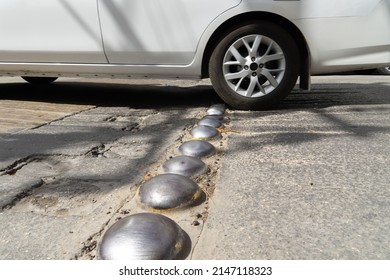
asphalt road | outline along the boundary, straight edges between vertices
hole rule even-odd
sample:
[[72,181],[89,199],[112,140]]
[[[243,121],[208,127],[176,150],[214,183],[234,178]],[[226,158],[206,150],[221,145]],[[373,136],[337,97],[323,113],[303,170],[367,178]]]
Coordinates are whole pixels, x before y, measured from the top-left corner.
[[[258,112],[227,110],[221,139],[211,141],[218,149],[217,155],[205,160],[210,170],[195,180],[207,191],[207,200],[192,208],[162,213],[176,221],[191,237],[192,249],[187,259],[388,259],[390,255],[390,237],[389,148],[390,76],[314,76],[312,93],[295,91],[274,110]],[[49,86],[31,86],[15,78],[1,78],[0,88],[0,209],[0,259],[96,259],[96,246],[107,228],[121,218],[139,212],[147,211],[137,200],[137,188],[146,180],[161,173],[161,165],[168,159],[177,155],[177,146],[191,138],[189,132],[210,106],[221,102],[207,82],[164,81],[111,81],[63,79]]]

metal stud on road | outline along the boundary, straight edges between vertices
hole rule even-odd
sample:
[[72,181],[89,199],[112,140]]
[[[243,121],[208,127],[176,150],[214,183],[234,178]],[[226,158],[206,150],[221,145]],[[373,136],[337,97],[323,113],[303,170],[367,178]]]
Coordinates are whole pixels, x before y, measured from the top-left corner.
[[215,128],[214,127],[201,125],[196,127],[191,130],[191,135],[195,138],[201,140],[212,140],[220,137],[221,136],[218,130]]
[[203,197],[203,192],[195,182],[185,176],[176,174],[161,174],[154,177],[144,183],[139,190],[139,195],[141,203],[153,209],[162,210],[178,208],[189,206]]
[[203,174],[207,171],[207,166],[204,162],[197,158],[196,157],[188,156],[182,155],[184,156],[178,156],[173,158],[169,160],[163,164],[163,169],[165,173],[177,174],[182,175],[187,177],[191,177]]
[[[216,148],[206,140],[213,140],[221,138],[221,134],[216,128],[221,126],[226,108],[224,104],[218,104],[208,108],[207,115],[190,132],[194,139],[182,144],[178,150],[183,154],[169,160],[163,164],[162,169],[168,173],[158,175],[148,180],[138,189],[137,198],[138,202],[152,212],[158,212],[194,206],[206,201],[206,193],[190,178],[207,172],[208,166],[199,158],[211,156],[216,153]],[[191,249],[191,240],[187,233],[180,228],[174,221],[162,215],[154,213],[140,213],[123,218],[114,224],[105,232],[97,249],[99,258],[106,260],[176,260],[186,259]],[[194,221],[191,225],[198,226],[200,222]]]
[[184,143],[179,147],[179,151],[184,155],[196,157],[201,158],[210,156],[216,153],[216,149],[211,143],[201,140],[191,140]]
[[203,125],[210,126],[216,128],[218,128],[222,126],[222,122],[216,118],[214,117],[208,116],[204,116],[198,123],[198,125]]
[[191,243],[190,239],[187,233],[182,230],[174,221],[162,215],[151,213],[140,213],[123,218],[114,224],[106,231],[98,248],[100,258],[104,260],[166,260],[185,259],[188,255],[190,251]]
[[216,104],[211,106],[210,106],[208,110],[207,111],[207,115],[224,115],[226,108],[227,107],[223,104]]
[[223,118],[224,120],[224,115],[221,115],[211,114],[206,116],[208,117],[206,118],[214,118],[222,122]]

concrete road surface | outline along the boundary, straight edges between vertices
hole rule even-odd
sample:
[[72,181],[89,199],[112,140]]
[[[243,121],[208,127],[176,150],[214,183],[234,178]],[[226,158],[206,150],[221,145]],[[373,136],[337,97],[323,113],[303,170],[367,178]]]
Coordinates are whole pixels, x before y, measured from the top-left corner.
[[[194,180],[207,192],[207,199],[194,207],[161,213],[176,221],[191,237],[191,252],[186,259],[390,259],[390,180],[389,155],[390,125],[390,78],[383,76],[362,76],[344,75],[313,77],[313,89],[311,93],[295,91],[274,110],[257,112],[226,110],[221,138],[210,142],[219,150],[213,157],[204,160],[209,168],[207,173]],[[103,84],[98,81],[63,80],[48,87],[39,87],[40,93],[33,97],[30,87],[14,81],[0,84],[0,108],[13,104],[24,104],[25,108],[43,102],[43,108],[57,104],[59,112],[23,128],[9,127],[0,134],[0,259],[98,259],[96,247],[107,228],[121,218],[139,212],[151,211],[140,205],[137,190],[143,182],[161,173],[161,164],[178,154],[177,147],[191,138],[190,131],[205,114],[210,105],[221,102],[206,82],[152,81],[152,85],[131,81]],[[0,119],[5,117],[0,109]],[[32,110],[34,117],[39,110]]]

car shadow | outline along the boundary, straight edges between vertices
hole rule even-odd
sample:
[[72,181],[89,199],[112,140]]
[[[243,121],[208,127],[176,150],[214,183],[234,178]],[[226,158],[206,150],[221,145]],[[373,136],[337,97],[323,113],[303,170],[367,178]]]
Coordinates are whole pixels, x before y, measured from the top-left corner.
[[[223,103],[209,82],[194,82],[171,80],[152,80],[148,81],[130,80],[118,80],[108,79],[104,81],[83,79],[62,79],[51,84],[45,85],[35,85],[23,82],[0,83],[0,99],[57,103],[62,104],[69,104],[114,107],[124,107],[151,109],[156,109],[176,107],[185,107],[189,108],[209,106],[216,103]],[[341,105],[386,104],[390,103],[390,95],[380,93],[389,91],[390,83],[382,82],[363,84],[351,82],[338,82],[336,79],[334,83],[318,83],[313,84],[311,91],[303,91],[296,89],[270,110],[320,108]],[[356,76],[347,73],[342,77]]]
[[59,80],[51,84],[43,85],[37,85],[16,82],[0,84],[0,98],[1,99],[57,103],[83,105],[114,107],[121,106],[136,108],[155,109],[167,107],[194,107],[209,106],[222,101],[216,94],[211,85],[203,84],[199,85],[195,83],[189,86],[183,86],[177,85],[180,82],[175,81],[176,84],[169,84],[169,81],[162,81],[158,83],[152,80],[150,84],[144,83],[140,83],[132,84],[132,79],[125,83],[112,81],[108,82],[97,82],[70,80]]

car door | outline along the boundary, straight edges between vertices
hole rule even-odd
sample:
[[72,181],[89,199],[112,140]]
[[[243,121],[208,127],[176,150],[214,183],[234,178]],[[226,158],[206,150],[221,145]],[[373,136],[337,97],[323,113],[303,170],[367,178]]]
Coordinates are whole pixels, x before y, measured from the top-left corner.
[[55,62],[78,63],[107,63],[103,49],[97,7],[97,0],[35,0],[31,1],[21,0],[0,0],[0,62]]
[[110,63],[121,64],[147,65],[160,64],[188,64],[193,60],[197,45],[202,34],[208,25],[219,15],[225,11],[239,4],[241,0],[126,0],[98,0],[105,51]]

